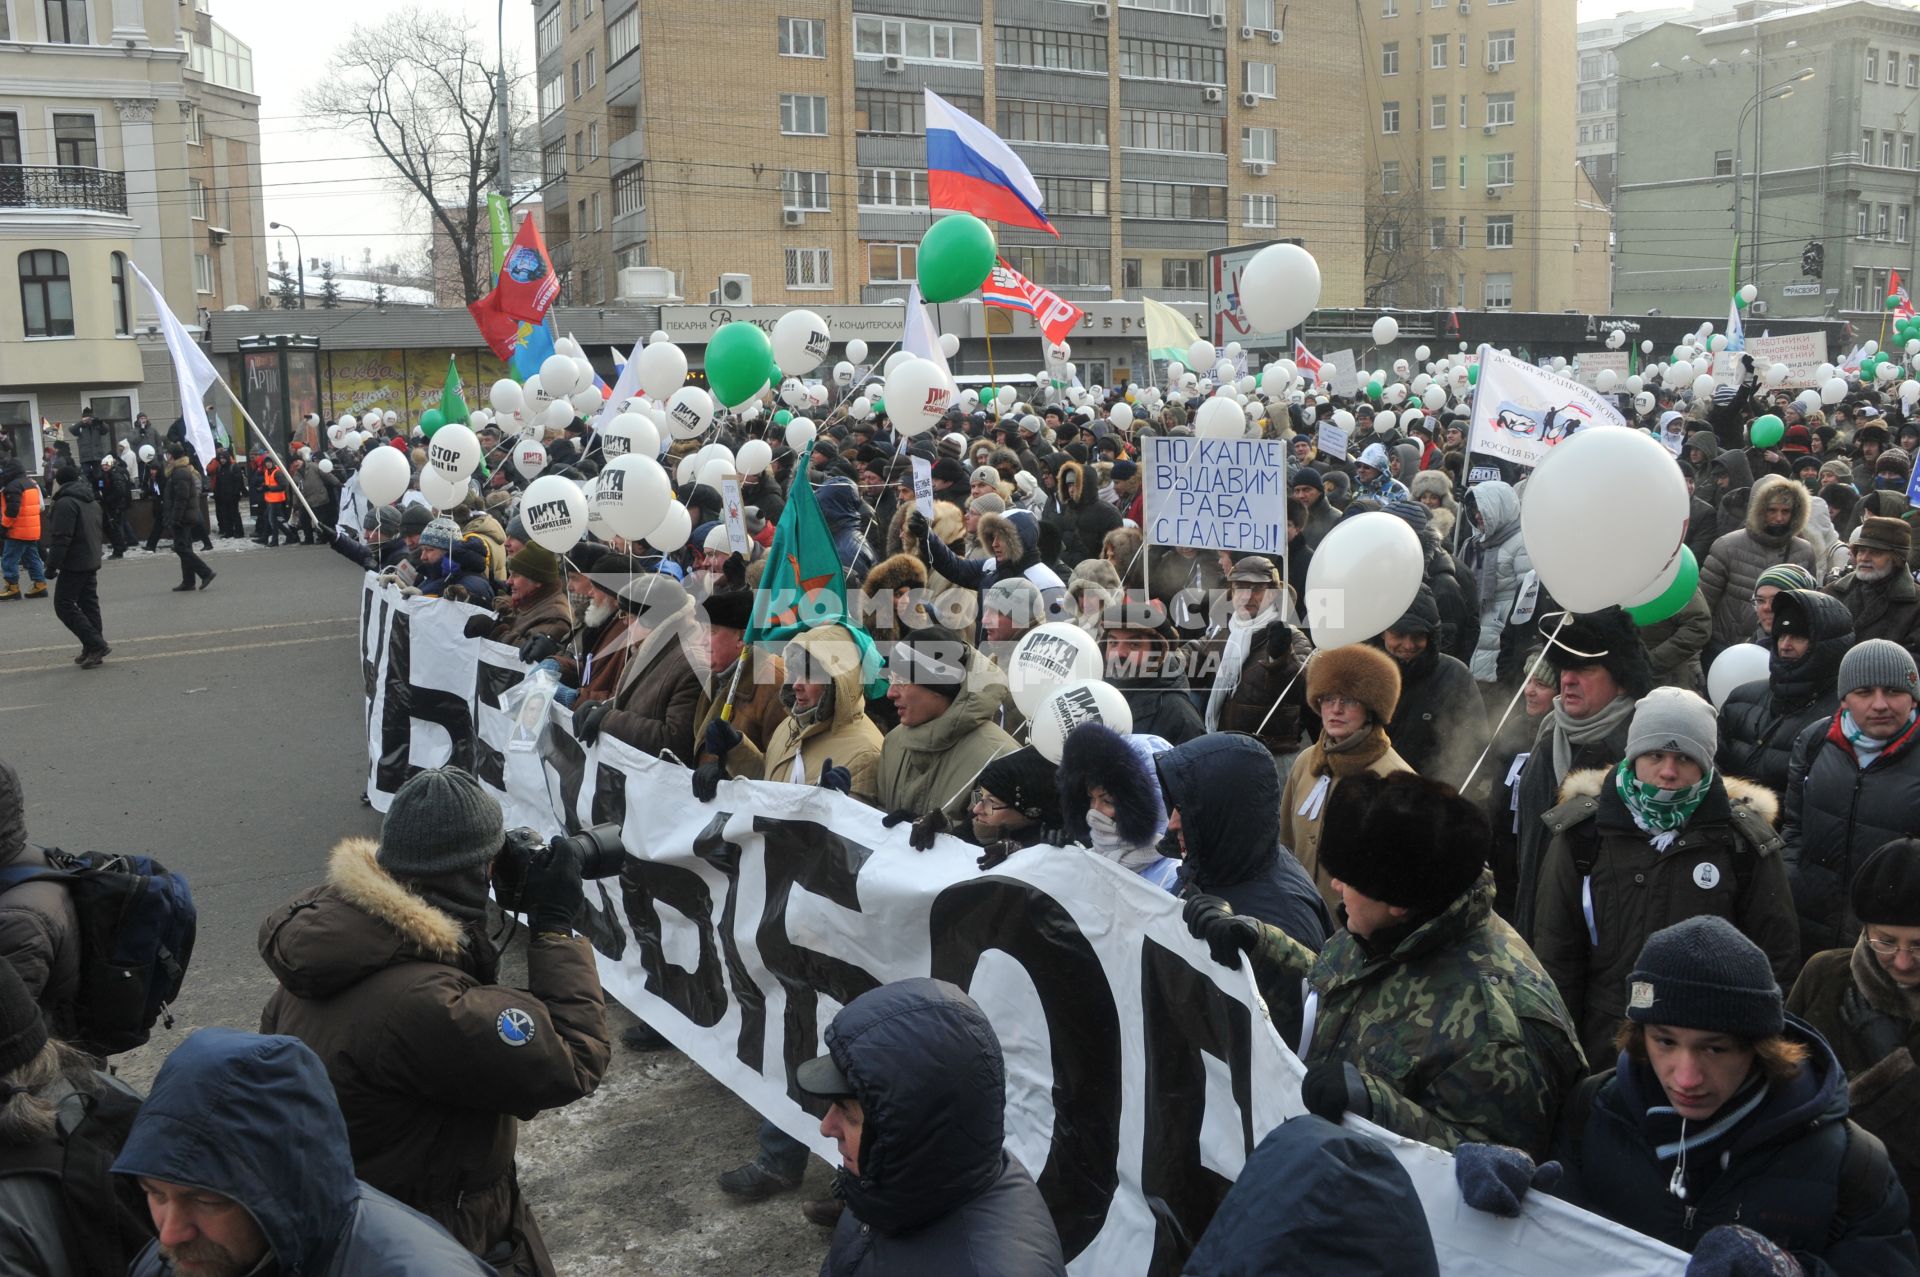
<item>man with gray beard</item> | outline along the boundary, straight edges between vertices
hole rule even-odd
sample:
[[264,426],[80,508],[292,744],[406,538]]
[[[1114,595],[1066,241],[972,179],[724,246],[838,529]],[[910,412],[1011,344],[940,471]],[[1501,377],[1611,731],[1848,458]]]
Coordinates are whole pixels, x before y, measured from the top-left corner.
[[1868,515],[1849,540],[1854,567],[1827,587],[1828,592],[1842,601],[1853,616],[1857,642],[1880,638],[1892,641],[1920,656],[1920,593],[1908,568],[1911,530],[1902,519]]

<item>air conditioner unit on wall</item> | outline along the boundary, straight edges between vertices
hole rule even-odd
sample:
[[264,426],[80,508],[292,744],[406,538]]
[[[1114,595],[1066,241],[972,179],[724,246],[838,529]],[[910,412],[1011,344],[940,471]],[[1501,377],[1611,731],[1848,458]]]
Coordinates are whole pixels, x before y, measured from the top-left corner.
[[719,278],[719,286],[716,290],[720,304],[733,305],[753,305],[753,290],[752,277],[747,274],[722,274]]
[[1502,188],[1495,186],[1490,186],[1486,188],[1486,199],[1499,201],[1502,197]]
[[797,227],[805,224],[806,216],[803,211],[795,209],[784,209],[783,214],[783,225],[790,227]]
[[1768,303],[1764,300],[1756,300],[1747,306],[1748,314],[1759,316],[1765,316],[1768,312]]
[[1268,32],[1270,42],[1274,44],[1281,44],[1284,40],[1284,30],[1275,27]]
[[1246,164],[1251,175],[1258,177],[1266,176],[1270,170],[1269,164],[1257,161],[1253,161]]
[[1242,106],[1249,108],[1255,107],[1258,103],[1260,99],[1257,95],[1251,92],[1246,92],[1241,95],[1240,100]]
[[898,55],[889,55],[883,59],[883,68],[886,73],[900,74],[904,68],[904,59]]
[[1092,18],[1096,21],[1107,21],[1110,17],[1110,6],[1106,3],[1097,3],[1092,6]]
[[1218,87],[1209,87],[1203,90],[1203,100],[1209,103],[1221,103],[1224,99],[1224,91]]
[[1495,125],[1489,124],[1483,127],[1483,134],[1486,136],[1494,136],[1497,130]]
[[1209,16],[1209,28],[1216,30],[1224,30],[1227,24],[1224,13],[1214,13]]
[[1486,70],[1488,74],[1496,74],[1500,71],[1502,64],[1498,62],[1489,61],[1486,66]]

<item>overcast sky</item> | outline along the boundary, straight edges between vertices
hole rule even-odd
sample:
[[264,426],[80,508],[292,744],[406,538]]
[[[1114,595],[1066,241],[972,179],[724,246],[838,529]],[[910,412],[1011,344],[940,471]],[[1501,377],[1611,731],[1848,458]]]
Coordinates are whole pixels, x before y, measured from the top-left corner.
[[[394,8],[393,0],[328,0],[323,4],[230,0],[214,0],[215,18],[253,48],[256,90],[262,97],[263,173],[267,219],[293,225],[308,256],[335,256],[357,262],[367,247],[379,258],[398,248],[423,243],[424,225],[407,225],[404,203],[389,193],[391,168],[383,159],[369,158],[370,146],[346,134],[311,128],[299,113],[303,93],[325,73],[330,52],[358,24],[375,24]],[[429,8],[474,21],[489,52],[494,49],[498,7],[496,0],[440,0]],[[533,7],[529,0],[505,0],[508,50],[529,64],[533,38]],[[1581,19],[1601,18],[1629,10],[1672,7],[1675,0],[1578,0]],[[537,157],[529,155],[514,159],[515,171],[525,176],[537,165]],[[273,249],[283,232],[268,231],[268,248]],[[289,261],[296,250],[290,237],[283,243]]]

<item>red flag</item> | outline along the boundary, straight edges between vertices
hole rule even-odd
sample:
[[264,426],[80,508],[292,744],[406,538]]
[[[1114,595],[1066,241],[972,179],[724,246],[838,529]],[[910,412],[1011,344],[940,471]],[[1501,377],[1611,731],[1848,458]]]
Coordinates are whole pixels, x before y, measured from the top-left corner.
[[996,259],[996,266],[981,289],[983,305],[1030,313],[1049,341],[1058,344],[1065,342],[1084,317],[1085,311],[1024,276],[1001,259]]
[[1318,382],[1324,362],[1314,356],[1297,336],[1294,351],[1294,362],[1298,371],[1309,376],[1310,381]]
[[1898,303],[1893,312],[1896,318],[1913,317],[1916,313],[1907,291],[1903,286],[1900,273],[1896,270],[1891,273],[1890,294],[1898,299]]
[[509,360],[514,354],[520,322],[500,309],[498,300],[499,292],[498,287],[480,299],[469,304],[468,308],[475,321],[486,344],[502,360]]
[[504,259],[493,296],[495,306],[507,316],[534,324],[542,323],[557,294],[559,285],[539,231],[531,217],[523,220]]

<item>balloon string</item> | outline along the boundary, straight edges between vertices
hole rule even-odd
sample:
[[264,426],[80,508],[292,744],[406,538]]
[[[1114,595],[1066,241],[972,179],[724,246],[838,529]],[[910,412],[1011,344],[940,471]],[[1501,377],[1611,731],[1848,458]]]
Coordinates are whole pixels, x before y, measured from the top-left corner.
[[1254,734],[1258,736],[1263,735],[1268,723],[1286,696],[1306,671],[1313,658],[1318,655],[1320,649],[1315,648],[1308,656],[1307,660],[1302,663],[1300,668],[1278,696],[1261,721]]
[[1525,690],[1526,685],[1546,660],[1546,654],[1555,644],[1560,633],[1572,616],[1572,612],[1563,612],[1546,645],[1527,672],[1489,737],[1488,743],[1459,786],[1460,792],[1464,793],[1471,784],[1479,769],[1486,760],[1517,705]]
[[[1009,751],[997,749],[986,762],[953,794],[935,810],[944,812],[954,801],[973,788],[988,766]],[[1029,719],[1021,724],[1010,734],[1016,742],[1016,751],[1019,747],[1018,742],[1021,736],[1030,732],[1032,721]]]

